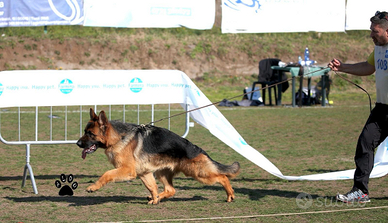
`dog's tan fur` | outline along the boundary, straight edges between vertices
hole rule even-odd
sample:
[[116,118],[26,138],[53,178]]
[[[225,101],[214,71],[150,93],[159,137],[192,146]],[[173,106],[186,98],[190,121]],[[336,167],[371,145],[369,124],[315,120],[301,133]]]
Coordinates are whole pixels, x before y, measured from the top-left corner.
[[[203,150],[184,139],[165,129],[153,126],[136,125],[125,123],[119,123],[109,122],[103,110],[98,117],[91,108],[90,111],[90,120],[85,129],[85,134],[78,140],[77,145],[85,149],[97,146],[92,152],[99,147],[105,149],[105,153],[108,158],[115,168],[106,172],[92,185],[87,188],[87,192],[93,192],[110,182],[132,180],[138,176],[151,194],[148,198],[150,204],[158,204],[161,199],[168,198],[174,195],[175,191],[172,181],[174,176],[181,172],[188,176],[190,176],[202,183],[210,185],[218,182],[223,186],[227,194],[227,202],[231,202],[235,197],[229,179],[238,175],[240,168],[239,164],[236,162],[230,166],[226,166],[213,161]],[[164,191],[159,194],[154,175],[164,186]],[[186,145],[191,148],[182,147],[182,145]],[[85,151],[82,157],[86,157]],[[120,128],[125,128],[125,130],[120,130]],[[149,149],[145,144],[149,145]]]

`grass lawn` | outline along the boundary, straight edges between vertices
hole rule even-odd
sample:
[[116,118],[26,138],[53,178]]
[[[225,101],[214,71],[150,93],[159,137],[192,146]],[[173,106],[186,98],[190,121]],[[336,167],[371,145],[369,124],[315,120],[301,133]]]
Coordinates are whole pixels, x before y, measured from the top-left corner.
[[[0,220],[4,222],[87,222],[155,221],[162,220],[185,222],[190,220],[210,222],[244,222],[277,221],[288,222],[345,221],[385,221],[388,204],[388,190],[383,185],[387,185],[388,181],[385,177],[370,180],[370,189],[372,202],[366,205],[348,205],[336,202],[334,198],[337,192],[345,193],[352,187],[352,180],[330,181],[288,181],[280,179],[268,173],[246,159],[212,135],[204,128],[197,124],[190,131],[188,139],[208,152],[213,159],[225,164],[231,164],[235,161],[240,162],[242,169],[241,174],[231,182],[237,199],[231,203],[225,203],[226,195],[221,185],[205,186],[190,178],[180,175],[174,181],[177,192],[174,197],[163,201],[158,205],[147,205],[148,192],[139,179],[129,182],[111,183],[94,193],[88,193],[84,190],[106,171],[112,168],[101,149],[82,161],[81,150],[75,145],[48,145],[31,146],[31,162],[39,192],[36,196],[28,179],[25,187],[21,187],[23,167],[25,163],[25,147],[0,144]],[[218,107],[224,115],[251,146],[256,149],[277,166],[283,174],[295,176],[351,169],[355,167],[353,159],[357,137],[369,113],[369,102],[363,92],[343,93],[338,92],[331,95],[334,105],[326,107],[316,106],[296,108],[286,106],[268,107]],[[55,183],[62,173],[74,175],[74,179],[78,184],[73,196],[59,196]],[[3,120],[2,127],[12,131],[15,124],[12,118]],[[183,132],[183,126],[172,129],[177,132]],[[284,103],[290,100],[286,93]],[[79,131],[77,126],[75,132]]]

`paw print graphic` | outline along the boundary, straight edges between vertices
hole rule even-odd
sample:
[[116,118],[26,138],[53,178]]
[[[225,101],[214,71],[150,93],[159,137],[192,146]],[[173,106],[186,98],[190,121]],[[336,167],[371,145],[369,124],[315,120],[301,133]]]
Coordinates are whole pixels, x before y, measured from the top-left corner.
[[[78,187],[78,183],[77,182],[73,182],[74,178],[72,174],[70,174],[67,178],[65,174],[61,174],[60,176],[60,180],[56,180],[55,182],[55,186],[58,188],[61,188],[59,192],[60,197],[61,196],[65,196],[66,195],[71,196],[74,194],[73,191],[74,190]],[[65,183],[66,181],[69,183],[71,183],[71,187],[68,185],[64,185],[62,188],[62,183]]]

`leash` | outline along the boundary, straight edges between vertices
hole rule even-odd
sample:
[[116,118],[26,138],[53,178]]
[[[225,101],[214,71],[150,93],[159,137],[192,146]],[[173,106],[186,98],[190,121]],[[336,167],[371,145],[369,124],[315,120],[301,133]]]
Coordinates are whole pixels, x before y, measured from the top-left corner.
[[[188,113],[205,108],[211,106],[221,103],[224,100],[228,100],[234,99],[238,97],[242,97],[249,94],[262,90],[273,87],[275,86],[289,81],[293,79],[291,78],[289,78],[287,79],[268,86],[247,92],[240,95],[234,96],[230,98],[225,99],[203,106],[190,110],[175,114],[149,123],[146,125],[151,125],[165,120]],[[323,68],[318,70],[317,70],[300,75],[300,77],[303,77],[326,69],[327,68]]]
[[240,95],[234,96],[230,98],[225,99],[203,106],[193,109],[179,113],[178,113],[174,115],[157,120],[149,123],[147,124],[149,125],[162,121],[168,119],[181,115],[188,113],[205,108],[211,106],[221,103],[224,100],[229,100],[234,99],[238,97],[242,97],[246,95],[257,91],[266,89],[288,81],[292,79],[287,79],[287,80],[280,82],[279,82],[275,84],[269,85],[263,88],[248,92]]
[[370,108],[370,113],[372,110],[372,104],[370,94],[363,88],[359,85],[355,83],[341,75],[336,71],[334,71],[334,73],[344,80],[352,84],[357,87],[363,91],[368,95]]
[[[203,106],[193,109],[172,115],[149,123],[146,125],[151,125],[162,121],[188,113],[205,108],[211,106],[221,103],[224,100],[229,100],[234,99],[238,97],[242,97],[249,94],[254,93],[254,92],[270,88],[280,84],[282,84],[291,80],[293,79],[291,78],[286,79],[286,80],[261,88],[235,96],[219,101]],[[363,88],[359,85],[346,78],[341,75],[336,71],[334,71],[334,73],[344,80],[350,83],[363,91],[367,94],[369,99],[370,111],[372,111],[372,106],[370,94]],[[321,69],[299,75],[301,77],[303,77],[323,70],[327,68],[321,68]]]

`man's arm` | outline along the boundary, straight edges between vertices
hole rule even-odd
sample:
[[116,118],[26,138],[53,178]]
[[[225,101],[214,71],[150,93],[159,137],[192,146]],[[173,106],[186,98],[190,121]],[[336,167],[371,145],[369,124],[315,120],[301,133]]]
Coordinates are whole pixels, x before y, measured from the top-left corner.
[[352,64],[345,64],[341,62],[341,61],[337,59],[333,59],[329,64],[328,66],[334,71],[338,71],[347,73],[352,74],[358,76],[367,76],[373,74],[375,71],[375,67],[367,62],[368,61]]

